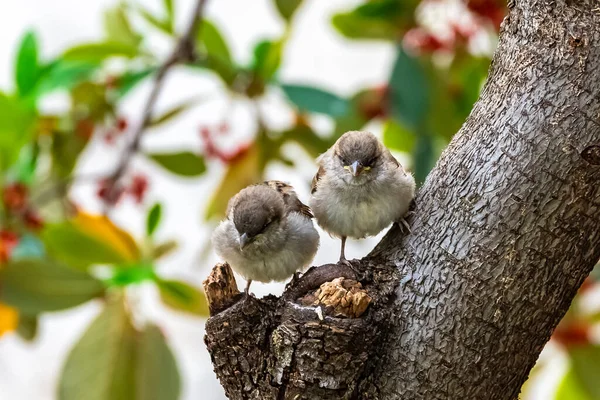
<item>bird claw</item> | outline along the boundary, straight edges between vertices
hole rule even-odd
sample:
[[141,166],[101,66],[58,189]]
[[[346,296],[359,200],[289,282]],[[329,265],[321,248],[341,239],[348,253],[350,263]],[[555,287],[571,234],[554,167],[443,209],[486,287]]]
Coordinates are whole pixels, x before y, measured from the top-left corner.
[[[407,233],[408,234],[412,233],[410,226],[406,220],[405,216],[404,218],[401,218],[399,222],[401,228],[404,233],[405,229]],[[412,213],[411,211],[410,213]]]
[[344,257],[340,257],[338,264],[341,264],[346,266],[352,268],[352,265],[350,261],[349,261]]

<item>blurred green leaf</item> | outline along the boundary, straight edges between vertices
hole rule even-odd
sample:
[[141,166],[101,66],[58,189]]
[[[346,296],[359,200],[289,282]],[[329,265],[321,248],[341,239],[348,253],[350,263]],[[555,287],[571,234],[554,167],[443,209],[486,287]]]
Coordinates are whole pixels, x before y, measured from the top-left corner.
[[355,14],[363,17],[391,21],[397,21],[399,17],[403,16],[407,18],[411,18],[420,0],[371,0],[357,7],[354,11]]
[[581,389],[581,393],[587,395],[591,399],[600,399],[600,381],[598,378],[600,375],[600,346],[591,344],[584,346],[572,346],[569,350],[569,354],[573,377],[573,383]]
[[390,105],[392,116],[411,130],[415,131],[424,123],[429,111],[429,85],[423,68],[417,60],[410,56],[399,45],[397,56],[389,82],[389,86],[391,103]]
[[176,310],[202,316],[209,316],[209,311],[205,295],[201,290],[183,282],[172,280],[159,280],[157,283],[163,303]]
[[38,57],[38,45],[36,36],[34,32],[28,31],[23,38],[21,42],[16,56],[15,75],[16,84],[19,95],[24,97],[30,93],[35,86],[40,73],[40,69]]
[[161,125],[172,120],[199,103],[203,99],[191,99],[173,107],[162,114],[156,117],[148,124],[152,127],[156,127]]
[[339,33],[348,38],[353,39],[376,39],[393,40],[398,36],[397,27],[394,25],[387,22],[376,19],[370,19],[359,15],[355,12],[350,12],[346,13],[341,13],[337,14],[332,17],[332,24]]
[[390,149],[408,153],[412,153],[416,142],[416,136],[410,131],[406,129],[392,119],[388,119],[385,123],[383,130],[383,144]]
[[252,67],[253,71],[265,81],[269,81],[275,74],[280,67],[283,48],[283,41],[273,41],[265,40],[258,43],[254,49],[254,59]]
[[161,220],[162,214],[162,206],[160,203],[156,203],[150,210],[147,217],[146,228],[146,232],[149,237],[153,235],[157,228]]
[[290,140],[299,144],[312,158],[316,158],[330,147],[331,143],[328,141],[320,137],[308,125],[299,125],[282,134],[282,140],[285,141]]
[[186,177],[194,177],[202,175],[206,171],[206,167],[204,159],[202,156],[189,152],[182,152],[178,153],[148,153],[145,155],[153,160],[169,171],[175,174]]
[[151,25],[170,36],[174,33],[173,30],[172,21],[166,20],[162,20],[154,15],[144,8],[138,5],[137,9],[143,19]]
[[282,84],[281,87],[284,92],[291,102],[295,104],[300,110],[328,115],[334,117],[340,117],[348,114],[350,107],[349,101],[329,92],[317,88],[300,85]]
[[167,18],[171,27],[173,28],[174,22],[174,15],[175,17],[174,10],[174,5],[173,0],[163,0],[163,4],[166,12]]
[[170,240],[165,242],[157,244],[152,250],[152,255],[151,255],[153,260],[156,260],[171,253],[172,252],[178,247],[178,243],[174,240]]
[[103,311],[91,324],[80,339],[75,345],[68,356],[61,375],[58,393],[58,400],[126,400],[139,399],[136,395],[136,348],[137,340],[136,333],[122,300],[108,302]]
[[198,43],[206,52],[210,57],[215,58],[224,63],[229,65],[233,64],[229,48],[224,38],[216,25],[207,20],[204,20],[200,27],[197,35],[198,37]]
[[52,138],[51,153],[53,161],[52,167],[54,172],[58,177],[65,178],[71,175],[71,173],[75,167],[81,153],[85,148],[88,142],[86,138],[82,137],[71,132],[67,133],[63,132],[56,132]]
[[72,61],[60,59],[44,67],[37,86],[35,90],[37,97],[51,92],[55,90],[70,90],[85,80],[89,80],[94,73],[98,70],[99,64],[82,61]]
[[119,97],[123,97],[138,84],[156,71],[156,67],[151,67],[153,68],[148,68],[137,71],[133,71],[123,74],[118,80],[116,84],[117,86],[115,90],[118,94]]
[[78,111],[80,119],[86,119],[98,122],[104,122],[105,117],[109,114],[112,114],[114,109],[114,104],[108,100],[106,85],[86,81],[75,86],[71,92],[73,107]]
[[17,333],[23,340],[30,341],[34,340],[37,334],[38,328],[38,316],[31,316],[20,314],[17,329]]
[[0,294],[0,300],[4,303],[16,307],[25,315],[34,316],[42,312],[55,311],[77,306],[103,294],[104,290],[102,283],[85,272],[75,270],[46,260],[34,259],[28,260],[24,259],[16,261],[10,261],[0,272],[0,281],[2,281],[2,290]]
[[41,235],[42,240],[46,246],[48,253],[70,266],[78,268],[85,268],[93,264],[119,264],[137,261],[140,255],[137,245],[130,235],[113,224],[108,218],[101,216],[94,216],[80,213],[75,219],[55,224],[47,224],[44,228]]
[[125,9],[123,5],[119,5],[105,11],[104,16],[104,26],[106,34],[106,38],[108,42],[120,43],[124,45],[136,48],[138,47],[142,39],[140,35],[134,32],[128,19]]
[[244,155],[235,159],[228,165],[228,169],[219,186],[214,192],[205,215],[205,219],[209,220],[216,217],[219,218],[224,217],[229,199],[246,186],[260,181],[262,173],[259,149],[254,145],[248,149]]
[[105,60],[111,57],[118,57],[133,58],[138,55],[138,50],[136,46],[125,44],[118,42],[109,42],[91,43],[76,46],[68,50],[64,53],[63,58],[67,60],[72,60],[85,61],[93,63],[103,62]]
[[577,374],[573,368],[570,368],[564,376],[560,384],[559,385],[554,398],[556,400],[594,400],[598,398],[591,397],[582,386],[580,381],[577,376]]
[[22,148],[15,164],[9,170],[8,176],[16,181],[24,183],[29,186],[33,184],[35,179],[35,174],[39,153],[39,145],[34,141]]
[[274,0],[277,9],[280,14],[285,20],[289,22],[298,8],[301,4],[303,0]]
[[134,284],[138,284],[150,280],[154,280],[156,277],[154,271],[153,265],[145,262],[139,262],[141,263],[129,264],[124,264],[116,266],[113,270],[113,276],[104,282],[109,286],[115,286],[120,287]]
[[18,158],[22,147],[31,140],[35,132],[34,130],[36,118],[35,110],[29,105],[22,102],[16,98],[12,98],[0,92],[0,171],[6,171]]
[[414,175],[417,185],[424,183],[427,176],[435,164],[436,158],[433,140],[429,134],[421,134],[417,136],[416,144],[413,151],[414,169]]
[[176,360],[163,335],[159,328],[154,325],[147,325],[142,334],[138,345],[137,354],[136,389],[137,389],[136,400],[176,400],[180,397],[181,387],[181,380]]

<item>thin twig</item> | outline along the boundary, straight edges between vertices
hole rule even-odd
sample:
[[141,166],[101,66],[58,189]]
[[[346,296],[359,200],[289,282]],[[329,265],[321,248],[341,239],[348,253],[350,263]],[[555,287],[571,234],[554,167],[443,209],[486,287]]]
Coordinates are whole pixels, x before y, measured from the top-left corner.
[[[141,121],[132,135],[132,139],[126,148],[117,167],[109,179],[110,185],[108,200],[116,193],[118,182],[126,172],[133,157],[139,150],[142,135],[152,120],[154,107],[160,93],[163,88],[165,78],[167,74],[174,65],[183,62],[191,62],[196,58],[195,49],[196,33],[201,25],[204,7],[207,0],[197,0],[190,22],[184,33],[180,38],[171,54],[163,63],[159,68],[156,74],[151,92],[146,101],[144,107]],[[111,205],[109,201],[105,203],[107,208],[106,212]]]

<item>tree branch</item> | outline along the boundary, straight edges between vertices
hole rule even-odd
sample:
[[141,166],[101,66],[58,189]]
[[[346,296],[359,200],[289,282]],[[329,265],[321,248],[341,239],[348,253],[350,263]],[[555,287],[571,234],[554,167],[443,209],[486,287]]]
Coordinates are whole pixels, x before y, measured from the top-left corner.
[[579,287],[600,257],[600,14],[596,0],[516,0],[503,24],[500,40],[485,87],[469,118],[441,157],[416,198],[414,213],[408,218],[412,233],[407,236],[395,225],[367,258],[352,262],[352,269],[371,301],[366,313],[357,318],[339,318],[330,314],[320,315],[316,307],[301,305],[299,298],[314,291],[310,276],[335,276],[329,264],[292,280],[282,297],[237,301],[207,320],[205,339],[218,377],[230,399],[324,399],[433,400],[437,399],[514,400],[543,347],[568,308]]
[[[151,91],[144,106],[141,120],[134,132],[131,134],[132,138],[122,155],[119,163],[110,177],[108,181],[112,183],[110,186],[111,193],[106,197],[110,199],[118,193],[118,182],[126,172],[133,156],[139,151],[141,139],[146,129],[152,121],[154,106],[162,90],[166,76],[173,66],[181,63],[194,61],[197,57],[195,49],[195,43],[197,39],[197,32],[201,25],[206,0],[197,0],[193,10],[192,15],[184,33],[178,40],[170,56],[161,64],[156,73]],[[106,207],[110,206],[112,202],[106,201]]]

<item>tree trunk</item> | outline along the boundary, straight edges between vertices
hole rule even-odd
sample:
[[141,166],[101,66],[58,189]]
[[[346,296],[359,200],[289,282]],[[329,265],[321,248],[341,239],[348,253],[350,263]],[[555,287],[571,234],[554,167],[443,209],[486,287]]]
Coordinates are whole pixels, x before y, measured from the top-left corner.
[[[597,0],[511,0],[487,83],[468,120],[441,157],[416,198],[408,236],[395,225],[370,255],[352,263],[352,269],[332,265],[322,266],[292,280],[282,298],[240,300],[241,295],[231,295],[228,302],[219,302],[207,324],[206,342],[216,371],[230,399],[463,399],[514,400],[543,347],[570,304],[579,287],[600,256],[600,4]],[[360,292],[371,299],[366,313],[339,312],[341,305],[355,305],[353,296]],[[338,302],[328,302],[322,284],[340,275],[347,279],[331,287]]]

